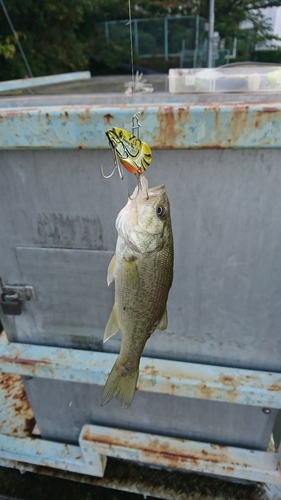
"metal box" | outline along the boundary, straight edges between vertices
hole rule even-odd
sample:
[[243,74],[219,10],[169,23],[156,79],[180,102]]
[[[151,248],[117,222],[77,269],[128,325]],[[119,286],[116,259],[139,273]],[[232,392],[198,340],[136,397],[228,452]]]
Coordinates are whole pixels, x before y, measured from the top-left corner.
[[[34,287],[36,299],[23,302],[21,316],[8,316],[1,313],[1,319],[10,342],[117,353],[120,346],[120,336],[102,345],[104,329],[113,304],[114,288],[106,285],[107,267],[114,251],[117,236],[114,225],[117,213],[126,203],[132,180],[128,174],[122,183],[116,178],[106,181],[100,175],[100,164],[110,171],[112,160],[104,131],[114,126],[130,129],[132,115],[137,112],[142,125],[141,136],[153,149],[153,162],[147,174],[150,187],[164,182],[170,200],[175,247],[175,273],[168,303],[169,326],[165,332],[154,332],[144,351],[144,357],[222,367],[219,384],[230,383],[222,377],[229,367],[258,371],[280,372],[281,272],[280,264],[281,244],[281,178],[280,161],[281,129],[281,106],[260,95],[251,98],[251,102],[234,102],[234,96],[207,97],[155,95],[126,97],[117,95],[91,96],[69,97],[3,98],[0,102],[0,236],[0,274],[4,284],[25,284]],[[76,444],[82,425],[87,423],[259,450],[266,450],[277,412],[273,407],[267,412],[260,406],[209,400],[208,391],[202,383],[200,399],[137,391],[130,409],[122,409],[114,400],[104,407],[100,406],[101,386],[67,381],[34,378],[23,381],[43,437]]]

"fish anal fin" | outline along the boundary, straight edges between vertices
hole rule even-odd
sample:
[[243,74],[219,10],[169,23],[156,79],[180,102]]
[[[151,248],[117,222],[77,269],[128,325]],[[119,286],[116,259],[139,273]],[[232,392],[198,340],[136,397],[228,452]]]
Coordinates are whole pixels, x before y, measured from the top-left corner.
[[167,310],[166,307],[163,315],[160,321],[157,326],[157,329],[160,330],[166,330],[166,329],[168,325],[168,321]]
[[103,342],[104,343],[113,336],[119,331],[118,316],[117,311],[115,303],[114,305],[107,323],[105,330]]
[[112,281],[113,281],[115,276],[116,258],[116,254],[114,254],[112,258],[108,267],[107,277],[107,281],[108,287]]
[[138,378],[139,373],[138,369],[131,374],[122,374],[118,368],[117,362],[118,357],[109,375],[106,384],[104,388],[101,402],[102,406],[106,404],[114,397],[118,400],[120,404],[128,408],[130,405],[133,399]]

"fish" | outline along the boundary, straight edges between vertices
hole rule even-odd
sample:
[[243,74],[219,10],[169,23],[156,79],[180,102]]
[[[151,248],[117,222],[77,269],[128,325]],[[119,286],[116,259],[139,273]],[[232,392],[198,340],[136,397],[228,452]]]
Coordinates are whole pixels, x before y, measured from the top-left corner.
[[139,374],[139,362],[146,343],[149,338],[156,329],[163,330],[167,328],[168,321],[166,304],[173,279],[173,239],[170,212],[170,206],[164,185],[149,189],[147,180],[142,173],[139,178],[140,183],[125,206],[119,213],[116,220],[116,227],[118,235],[115,253],[108,267],[107,280],[108,286],[114,279],[115,285],[115,302],[105,329],[104,342],[108,341],[112,336],[121,330],[121,345],[120,352],[109,375],[103,391],[102,400],[102,405],[106,405],[114,396],[124,407],[129,407],[133,399]]
[[152,160],[152,155],[151,150],[147,143],[139,139],[126,130],[124,129],[116,127],[106,131],[109,142],[111,146],[116,153],[123,166],[131,173],[136,174],[140,174],[145,172],[149,166]]

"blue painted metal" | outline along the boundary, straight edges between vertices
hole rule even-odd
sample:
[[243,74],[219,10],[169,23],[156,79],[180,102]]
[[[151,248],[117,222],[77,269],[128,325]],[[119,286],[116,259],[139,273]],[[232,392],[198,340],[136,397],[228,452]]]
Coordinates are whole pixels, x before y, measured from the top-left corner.
[[280,453],[256,451],[192,441],[124,430],[92,425],[85,425],[81,432],[79,441],[84,460],[88,463],[88,453],[92,451],[118,458],[145,463],[213,474],[230,477],[270,483],[281,485],[281,478],[280,463],[281,457]]
[[19,376],[7,374],[0,374],[0,462],[9,460],[31,464],[50,467],[78,473],[98,476],[102,477],[104,473],[107,458],[96,453],[91,453],[91,465],[84,462],[79,446],[65,444],[52,441],[43,440],[32,435],[32,431],[35,424],[33,413],[26,396],[22,382]]
[[31,438],[20,438],[11,436],[1,435],[0,453],[1,459],[12,460],[16,460],[22,462],[62,469],[68,471],[102,477],[105,469],[105,457],[101,456],[97,453],[92,452],[91,457],[91,464],[86,464],[81,454],[79,446],[72,445]]
[[[247,370],[218,366],[211,366],[142,357],[140,365],[140,374],[137,388],[140,390],[177,396],[187,397],[273,408],[281,408],[281,374],[277,373]],[[116,354],[84,351],[62,348],[20,344],[8,343],[3,339],[0,344],[0,368],[1,372],[83,383],[103,385],[116,358]]]
[[41,77],[29,78],[14,80],[0,82],[0,93],[9,91],[14,90],[24,89],[48,85],[58,84],[68,82],[72,82],[91,78],[91,73],[88,71],[82,71],[84,72],[64,73],[66,74],[53,75]]
[[127,98],[130,104],[117,106],[56,106],[16,108],[9,108],[0,110],[0,149],[30,148],[35,149],[108,149],[109,147],[105,132],[109,127],[118,126],[130,130],[133,113],[138,112],[142,127],[142,139],[148,142],[153,149],[245,148],[249,149],[258,148],[281,148],[281,104],[222,104],[215,103],[203,105],[176,104],[143,105],[133,104],[132,98]]
[[23,472],[27,470],[37,470],[36,467],[44,467],[83,474],[94,476],[103,477],[105,470],[107,456],[156,465],[200,472],[275,484],[281,485],[280,462],[280,453],[264,452],[217,445],[124,430],[92,425],[84,425],[81,431],[79,441],[79,446],[44,440],[33,434],[32,430],[35,423],[32,411],[25,394],[23,384],[18,375],[1,374],[0,382],[0,465],[18,468]]

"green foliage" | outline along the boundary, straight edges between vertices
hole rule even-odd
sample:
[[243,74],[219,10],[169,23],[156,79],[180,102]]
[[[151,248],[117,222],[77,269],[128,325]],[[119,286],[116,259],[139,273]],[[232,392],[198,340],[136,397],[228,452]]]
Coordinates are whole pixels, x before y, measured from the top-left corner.
[[272,63],[281,64],[281,49],[276,49],[272,50],[268,49],[270,50],[259,50],[253,51],[251,56],[251,60],[257,62],[261,62]]
[[[38,76],[86,69],[88,64],[87,51],[87,45],[82,28],[85,16],[92,11],[92,0],[42,0],[38,1],[34,0],[11,0],[5,4],[15,29],[20,32],[19,38],[34,76]],[[18,50],[13,52],[11,45],[6,43],[0,54],[0,79],[23,78],[27,72]],[[0,31],[4,39],[11,36],[11,31],[6,18],[2,10],[0,18]],[[9,60],[7,54],[11,55]]]
[[[110,25],[110,44],[107,44],[104,26],[105,21],[129,20],[128,0],[5,0],[6,7],[17,32],[33,74],[37,76],[83,70],[96,67],[96,74],[103,67],[112,72],[116,71],[120,63],[130,63],[129,27],[124,22],[114,27]],[[233,36],[238,36],[238,60],[248,59],[256,44],[272,38],[268,23],[260,8],[270,6],[280,6],[280,0],[215,0],[215,28],[224,40],[226,48],[232,49]],[[160,53],[163,48],[163,30],[154,18],[172,15],[187,15],[198,14],[208,20],[209,0],[131,0],[132,18],[148,18],[152,20],[144,30],[139,23],[139,39],[140,53]],[[28,74],[6,18],[0,5],[0,80],[21,78]],[[178,52],[182,40],[191,40],[193,36],[192,28],[186,25],[184,29],[181,25],[169,34],[169,44]],[[253,29],[243,33],[239,28],[241,21],[251,21]]]
[[15,51],[16,49],[14,40],[12,38],[7,36],[5,39],[2,37],[0,37],[0,55],[4,57],[6,60],[11,59],[14,57]]
[[[233,0],[229,1],[221,0],[215,0],[215,30],[219,32],[221,38],[225,39],[227,43],[236,35],[240,28],[240,23],[247,21],[253,25],[253,43],[260,43],[265,41],[265,40],[274,38],[270,32],[270,25],[265,15],[261,9],[268,7],[280,6],[280,0]],[[199,9],[200,15],[206,19],[208,19],[209,5],[209,0],[201,0]]]

